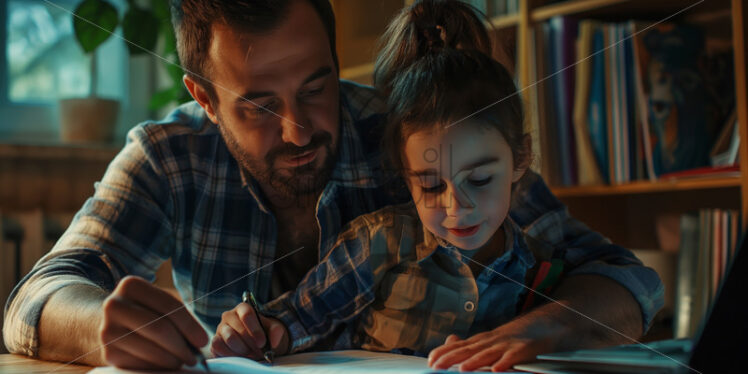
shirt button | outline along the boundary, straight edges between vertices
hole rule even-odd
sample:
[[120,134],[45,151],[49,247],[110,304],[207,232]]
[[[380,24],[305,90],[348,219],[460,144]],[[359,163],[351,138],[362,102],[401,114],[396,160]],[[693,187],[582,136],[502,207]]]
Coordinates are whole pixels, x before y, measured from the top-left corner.
[[468,312],[472,312],[475,308],[475,304],[471,301],[466,301],[464,305],[464,310]]

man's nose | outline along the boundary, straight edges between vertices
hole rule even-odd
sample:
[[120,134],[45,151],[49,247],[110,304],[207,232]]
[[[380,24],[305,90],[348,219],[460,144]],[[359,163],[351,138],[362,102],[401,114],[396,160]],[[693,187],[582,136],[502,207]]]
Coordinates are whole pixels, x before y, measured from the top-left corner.
[[312,127],[301,109],[295,104],[285,106],[286,109],[281,113],[281,134],[283,142],[293,144],[299,147],[305,146],[310,142],[313,132]]

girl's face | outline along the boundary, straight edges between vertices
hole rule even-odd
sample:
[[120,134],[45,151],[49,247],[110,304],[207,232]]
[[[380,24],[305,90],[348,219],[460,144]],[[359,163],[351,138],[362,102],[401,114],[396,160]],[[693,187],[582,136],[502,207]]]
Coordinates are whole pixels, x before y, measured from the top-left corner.
[[414,133],[406,139],[404,155],[407,182],[421,220],[429,231],[459,248],[468,250],[477,249],[489,242],[504,221],[509,210],[511,185],[519,180],[526,170],[526,166],[515,169],[511,149],[499,131],[493,127],[474,120],[467,120],[446,129],[441,124],[438,129]]

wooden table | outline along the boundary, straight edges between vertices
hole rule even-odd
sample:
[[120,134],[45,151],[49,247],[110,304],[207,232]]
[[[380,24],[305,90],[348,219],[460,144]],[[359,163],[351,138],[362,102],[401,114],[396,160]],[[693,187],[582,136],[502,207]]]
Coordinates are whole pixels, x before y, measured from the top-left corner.
[[12,354],[0,354],[0,374],[46,374],[50,373],[55,374],[61,373],[70,374],[85,373],[93,368],[88,366],[79,365],[48,361],[38,360],[23,356]]

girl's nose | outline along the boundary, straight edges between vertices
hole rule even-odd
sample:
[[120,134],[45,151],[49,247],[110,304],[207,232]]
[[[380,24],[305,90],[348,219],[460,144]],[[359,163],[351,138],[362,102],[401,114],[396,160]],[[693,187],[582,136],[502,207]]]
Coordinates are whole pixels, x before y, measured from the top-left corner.
[[468,195],[461,191],[459,186],[451,186],[447,188],[446,194],[445,205],[444,207],[448,216],[460,217],[470,211],[475,206]]

